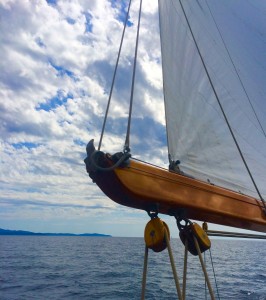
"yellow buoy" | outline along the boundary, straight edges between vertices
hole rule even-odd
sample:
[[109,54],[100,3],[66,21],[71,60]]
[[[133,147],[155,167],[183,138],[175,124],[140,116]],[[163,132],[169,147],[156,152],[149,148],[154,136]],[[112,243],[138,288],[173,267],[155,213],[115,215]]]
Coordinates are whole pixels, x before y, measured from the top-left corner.
[[145,228],[144,235],[144,239],[147,247],[151,249],[156,252],[160,252],[164,250],[167,246],[165,238],[165,234],[169,235],[168,236],[169,241],[170,239],[170,232],[168,227],[167,224],[157,217],[155,217],[148,222]]

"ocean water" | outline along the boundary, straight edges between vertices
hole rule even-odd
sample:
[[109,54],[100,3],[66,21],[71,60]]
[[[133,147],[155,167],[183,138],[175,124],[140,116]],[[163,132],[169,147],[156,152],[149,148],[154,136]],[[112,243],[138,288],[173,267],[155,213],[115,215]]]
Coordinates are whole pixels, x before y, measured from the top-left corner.
[[[36,299],[140,299],[144,252],[144,242],[142,238],[65,237],[16,236],[0,236],[0,300],[26,299]],[[240,240],[213,240],[211,249],[220,299],[266,299],[266,243],[262,241]],[[160,253],[149,252],[148,270],[146,292],[146,299],[178,299],[173,278],[167,250]],[[209,294],[206,298],[205,282],[198,258],[190,255],[188,261],[187,293],[186,299],[210,299]],[[180,241],[172,238],[171,242],[178,274],[180,280],[182,283],[182,276],[184,248]],[[205,256],[207,267],[212,285],[218,299],[209,252]]]

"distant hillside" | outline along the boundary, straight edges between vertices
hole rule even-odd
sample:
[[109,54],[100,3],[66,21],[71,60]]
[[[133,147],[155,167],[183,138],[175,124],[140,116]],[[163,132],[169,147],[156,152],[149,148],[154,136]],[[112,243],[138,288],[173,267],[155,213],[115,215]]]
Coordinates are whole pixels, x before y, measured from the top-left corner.
[[0,227],[0,235],[7,235],[32,236],[85,236],[104,237],[111,237],[111,235],[100,234],[96,233],[88,233],[80,234],[62,233],[36,233],[28,231],[17,230],[13,230],[1,229]]

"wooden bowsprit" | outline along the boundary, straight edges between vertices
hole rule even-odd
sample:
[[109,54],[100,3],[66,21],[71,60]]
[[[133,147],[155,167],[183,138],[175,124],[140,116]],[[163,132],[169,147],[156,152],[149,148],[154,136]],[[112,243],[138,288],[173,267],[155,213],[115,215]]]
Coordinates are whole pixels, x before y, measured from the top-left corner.
[[184,212],[186,218],[228,226],[257,231],[266,232],[266,218],[263,205],[261,201],[252,197],[245,195],[186,176],[169,171],[165,169],[130,158],[130,153],[117,153],[111,156],[100,151],[95,151],[92,140],[87,147],[86,169],[92,179],[107,196],[114,201],[122,205],[147,211],[153,210],[155,208],[161,213],[169,215],[177,215],[180,211]]

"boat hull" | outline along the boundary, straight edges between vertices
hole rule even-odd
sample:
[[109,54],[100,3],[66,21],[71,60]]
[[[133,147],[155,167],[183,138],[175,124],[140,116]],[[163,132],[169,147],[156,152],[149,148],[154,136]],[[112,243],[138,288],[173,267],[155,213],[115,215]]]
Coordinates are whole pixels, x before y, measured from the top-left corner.
[[[150,211],[155,209],[160,213],[171,215],[176,215],[181,213],[185,213],[186,218],[245,229],[266,232],[266,218],[261,201],[251,197],[179,174],[171,172],[165,169],[131,159],[127,166],[115,168],[113,171],[107,172],[98,171],[90,172],[90,176],[107,196],[119,204],[134,208]],[[110,165],[110,162],[106,165]]]

